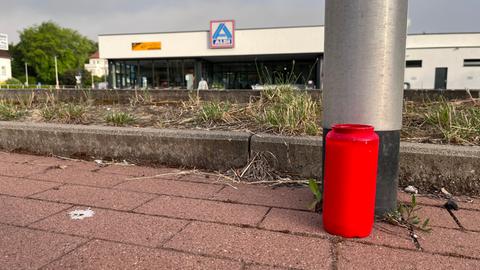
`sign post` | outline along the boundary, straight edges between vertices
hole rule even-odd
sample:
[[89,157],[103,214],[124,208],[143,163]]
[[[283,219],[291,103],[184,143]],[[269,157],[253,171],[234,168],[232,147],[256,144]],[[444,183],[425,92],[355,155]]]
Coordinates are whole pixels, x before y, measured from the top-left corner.
[[398,179],[400,132],[402,124],[403,87],[405,58],[408,0],[326,0],[325,21],[325,49],[324,116],[323,122],[324,136],[329,132],[334,124],[346,123],[372,125],[380,138],[376,200],[376,213],[381,215],[396,208]]

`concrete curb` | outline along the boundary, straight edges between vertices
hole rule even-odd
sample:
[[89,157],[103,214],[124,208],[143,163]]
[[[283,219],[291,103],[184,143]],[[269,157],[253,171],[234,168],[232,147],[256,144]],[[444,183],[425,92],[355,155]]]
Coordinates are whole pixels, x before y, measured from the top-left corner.
[[[143,128],[124,128],[34,123],[0,122],[0,148],[9,151],[23,151],[40,154],[53,154],[65,156],[125,159],[142,164],[159,164],[216,170],[242,167],[248,162],[249,156],[259,152],[269,152],[275,156],[275,165],[278,170],[302,176],[320,179],[322,172],[322,138],[314,137],[289,137],[264,134],[252,135],[248,133],[186,130],[167,130]],[[480,147],[473,147],[423,144],[402,142],[400,150],[400,185],[404,186],[412,184],[424,191],[437,191],[443,187],[455,194],[472,195],[480,195]]]
[[[425,144],[402,142],[400,148],[399,186],[413,185],[424,191],[438,191],[443,187],[454,194],[475,195],[480,195],[480,147]],[[251,140],[251,153],[265,151],[273,153],[277,158],[278,169],[307,177],[311,177],[319,179],[322,177],[322,138],[308,137],[287,137],[267,135],[254,135]]]
[[0,148],[10,151],[19,150],[39,154],[53,154],[67,156],[125,159],[135,162],[193,167],[215,170],[222,170],[234,167],[244,166],[249,159],[249,142],[250,134],[234,132],[217,132],[186,130],[169,130],[126,128],[49,124],[0,122]]

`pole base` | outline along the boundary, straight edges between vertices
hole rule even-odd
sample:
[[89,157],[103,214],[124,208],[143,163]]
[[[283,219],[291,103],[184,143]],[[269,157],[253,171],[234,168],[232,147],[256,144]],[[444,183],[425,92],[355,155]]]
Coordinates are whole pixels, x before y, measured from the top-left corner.
[[[399,161],[400,139],[400,130],[394,131],[377,131],[380,140],[376,190],[375,214],[378,216],[382,216],[389,212],[397,209],[397,199],[398,181]],[[325,148],[326,140],[325,140],[327,133],[331,131],[331,129],[323,129],[323,143],[322,160],[325,161]],[[325,165],[323,162],[322,167],[322,180],[323,178],[323,173]],[[322,182],[322,191],[323,189],[323,180]]]

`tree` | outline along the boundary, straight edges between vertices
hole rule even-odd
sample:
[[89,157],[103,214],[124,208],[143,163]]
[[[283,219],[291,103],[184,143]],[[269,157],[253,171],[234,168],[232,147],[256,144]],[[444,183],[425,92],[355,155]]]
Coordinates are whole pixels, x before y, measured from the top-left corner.
[[54,56],[57,56],[58,68],[58,72],[61,76],[66,70],[81,69],[91,53],[93,53],[96,49],[95,43],[72,29],[67,28],[63,28],[53,22],[49,21],[44,23],[27,28],[20,32],[20,42],[13,47],[15,52],[14,57],[14,64],[17,73],[21,71],[20,65],[27,62],[37,80],[46,83],[51,84],[55,83],[55,75]]

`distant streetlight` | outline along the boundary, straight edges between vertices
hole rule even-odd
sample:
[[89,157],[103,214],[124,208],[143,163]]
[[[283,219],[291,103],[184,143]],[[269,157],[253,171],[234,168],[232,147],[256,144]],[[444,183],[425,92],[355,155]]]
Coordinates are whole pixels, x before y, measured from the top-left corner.
[[28,64],[29,63],[25,62],[25,79],[26,77],[25,86],[29,87],[27,86],[29,86],[28,70]]
[[55,65],[55,69],[56,85],[56,89],[57,89],[61,88],[59,86],[58,71],[57,58],[56,54],[54,57]]

